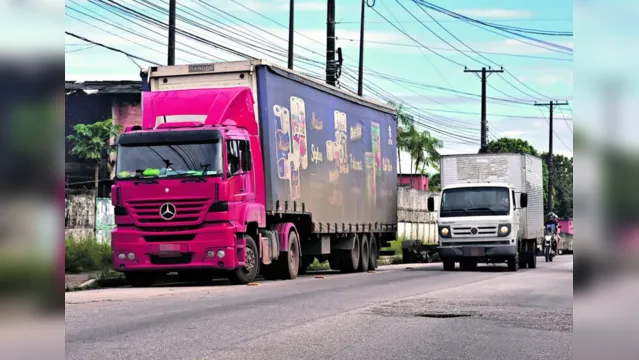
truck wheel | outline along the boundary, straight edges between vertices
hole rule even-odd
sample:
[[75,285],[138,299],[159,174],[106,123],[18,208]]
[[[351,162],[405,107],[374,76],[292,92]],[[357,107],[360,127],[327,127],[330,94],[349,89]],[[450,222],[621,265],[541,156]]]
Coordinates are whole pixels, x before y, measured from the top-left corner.
[[364,272],[368,271],[369,262],[370,258],[370,243],[368,237],[369,236],[363,235],[360,242],[361,246],[361,251],[359,264],[357,272]]
[[455,261],[451,260],[444,259],[443,262],[443,267],[444,271],[453,271],[455,268]]
[[368,266],[368,270],[371,271],[375,270],[377,268],[378,250],[377,246],[377,242],[374,236],[372,234],[370,237],[370,248],[369,253],[370,253]]
[[349,273],[355,272],[358,268],[360,262],[361,248],[361,243],[359,237],[356,235],[354,239],[353,246],[351,250],[344,250],[340,251],[341,256],[340,263],[340,267],[342,272]]
[[535,269],[537,265],[537,257],[535,253],[531,253],[533,254],[530,254],[528,262],[528,268],[533,269]]
[[244,239],[247,247],[245,248],[246,254],[245,266],[238,267],[230,272],[229,279],[233,284],[240,285],[247,284],[253,281],[259,273],[259,267],[260,263],[258,250],[254,240],[250,235],[244,235]]
[[519,256],[518,254],[514,256],[508,259],[507,260],[508,271],[516,271],[518,270],[519,260]]
[[125,272],[124,274],[125,278],[129,284],[133,287],[148,287],[152,285],[155,281],[157,277],[156,274],[145,272]]

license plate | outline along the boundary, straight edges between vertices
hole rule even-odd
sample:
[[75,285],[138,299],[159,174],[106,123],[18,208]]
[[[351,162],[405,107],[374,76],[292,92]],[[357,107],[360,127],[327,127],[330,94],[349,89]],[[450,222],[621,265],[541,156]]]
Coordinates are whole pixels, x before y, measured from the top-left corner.
[[179,245],[169,244],[160,244],[159,248],[159,252],[179,252],[180,248],[180,246]]
[[479,257],[486,255],[485,254],[485,249],[482,247],[465,247],[463,248],[464,256]]
[[159,256],[165,257],[178,256],[182,253],[188,252],[188,244],[159,244],[155,246],[154,253]]

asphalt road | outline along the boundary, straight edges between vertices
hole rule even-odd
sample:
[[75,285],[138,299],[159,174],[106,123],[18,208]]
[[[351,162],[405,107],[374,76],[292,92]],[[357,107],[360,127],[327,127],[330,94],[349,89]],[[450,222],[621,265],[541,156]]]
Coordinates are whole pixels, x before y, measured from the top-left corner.
[[233,286],[167,287],[144,289],[109,289],[66,294],[66,360],[147,359],[151,360],[256,359],[340,359],[505,359],[572,359],[573,294],[572,289],[572,256],[560,256],[552,263],[539,262],[536,270],[523,269],[515,273],[508,272],[505,266],[480,266],[476,272],[461,271],[443,272],[440,264],[431,264],[382,267],[377,273],[346,274],[326,274],[325,278],[304,276],[294,281],[261,282],[259,286]]

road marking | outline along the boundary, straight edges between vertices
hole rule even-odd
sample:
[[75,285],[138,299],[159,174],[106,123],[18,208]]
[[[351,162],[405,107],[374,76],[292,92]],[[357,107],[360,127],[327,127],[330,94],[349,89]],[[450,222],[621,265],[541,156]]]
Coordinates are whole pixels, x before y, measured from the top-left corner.
[[314,277],[317,279],[326,279],[326,276],[322,275],[318,275]]

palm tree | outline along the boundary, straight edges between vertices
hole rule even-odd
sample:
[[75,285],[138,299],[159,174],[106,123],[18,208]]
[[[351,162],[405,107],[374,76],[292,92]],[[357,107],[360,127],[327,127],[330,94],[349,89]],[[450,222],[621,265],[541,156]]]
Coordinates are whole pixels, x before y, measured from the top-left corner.
[[[404,151],[410,154],[411,160],[411,164],[410,171],[413,172],[413,162],[417,172],[420,168],[420,164],[422,170],[428,166],[438,168],[439,156],[437,149],[441,148],[441,142],[434,137],[427,131],[419,132],[415,126],[414,117],[410,114],[406,113],[402,104],[397,105],[395,102],[389,102],[389,105],[397,110],[397,115],[399,124],[397,137],[398,155],[398,159],[400,159],[400,152]],[[399,172],[401,175],[401,161],[399,160]],[[412,186],[413,177],[411,177],[411,184]]]

